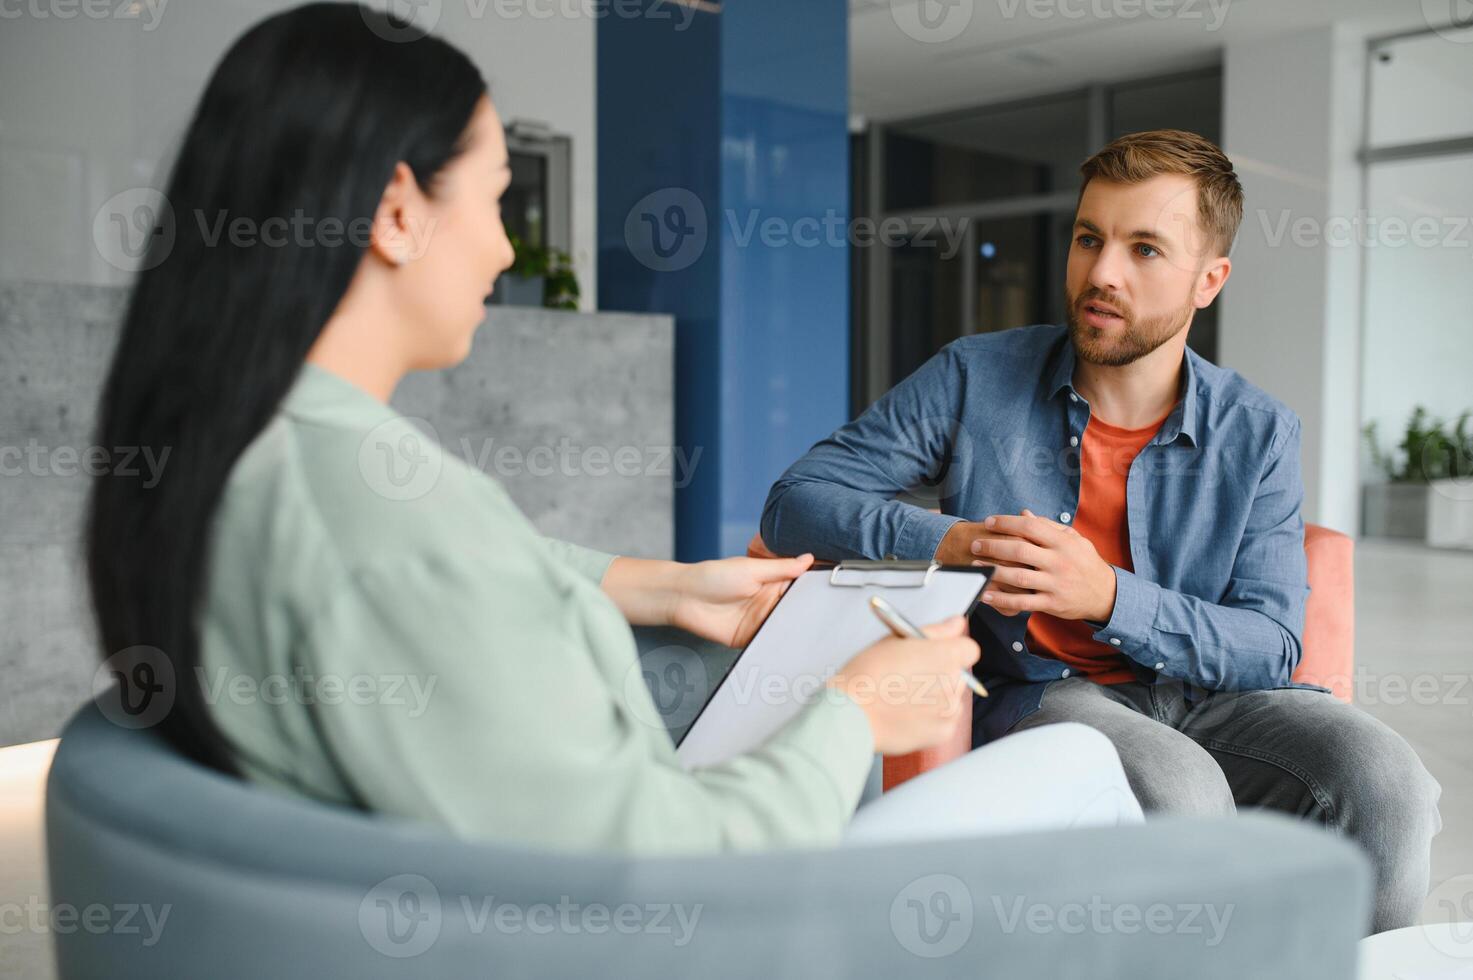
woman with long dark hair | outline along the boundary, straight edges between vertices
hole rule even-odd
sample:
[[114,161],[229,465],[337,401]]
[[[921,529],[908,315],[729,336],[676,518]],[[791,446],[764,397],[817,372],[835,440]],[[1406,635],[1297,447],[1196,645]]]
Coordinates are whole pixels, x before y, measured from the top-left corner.
[[[105,655],[144,644],[158,650],[177,689],[159,728],[179,749],[218,769],[320,799],[434,821],[459,832],[561,847],[694,850],[835,840],[852,814],[876,750],[895,754],[938,742],[952,726],[963,695],[958,676],[978,655],[960,619],[933,627],[931,640],[886,640],[858,654],[792,723],[760,749],[720,766],[687,772],[677,762],[645,689],[625,683],[637,659],[629,624],[673,624],[730,645],[742,645],[810,557],[683,564],[615,558],[540,537],[492,479],[436,449],[386,402],[406,372],[450,366],[465,358],[494,280],[513,260],[497,204],[510,179],[504,134],[479,72],[461,52],[386,16],[352,4],[310,4],[267,19],[236,41],[212,75],[186,133],[164,197],[174,216],[172,243],[160,235],[135,285],[101,401],[98,444],[170,447],[157,485],[111,474],[96,482],[88,530],[89,577]],[[902,681],[903,697],[860,697],[882,679]],[[410,493],[386,468],[427,466]],[[1105,783],[1124,787],[1117,762]]]

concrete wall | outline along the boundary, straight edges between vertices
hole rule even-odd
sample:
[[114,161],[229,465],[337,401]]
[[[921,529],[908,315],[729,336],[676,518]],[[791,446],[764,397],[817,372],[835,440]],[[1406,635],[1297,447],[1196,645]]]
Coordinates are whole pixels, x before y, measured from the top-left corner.
[[[120,285],[127,275],[107,263],[92,241],[94,219],[102,212],[106,231],[108,201],[132,188],[161,188],[182,131],[214,65],[239,35],[264,17],[296,5],[297,0],[213,0],[206,4],[149,0],[130,18],[123,3],[80,4],[8,3],[0,14],[0,278]],[[572,252],[587,310],[597,295],[593,246],[595,227],[595,19],[586,13],[597,5],[486,0],[422,5],[433,31],[463,49],[481,70],[504,121],[535,120],[572,139]],[[107,16],[86,16],[84,7]]]
[[[582,314],[500,307],[490,311],[467,361],[451,371],[410,376],[395,395],[395,407],[429,422],[450,452],[477,462],[499,480],[542,532],[613,552],[650,557],[673,555],[673,490],[675,479],[689,476],[668,451],[673,442],[673,322],[667,315]],[[88,696],[96,663],[79,554],[79,524],[89,481],[78,462],[91,442],[98,390],[115,338],[125,292],[115,287],[0,282],[0,625],[0,745],[52,737],[73,708]]]

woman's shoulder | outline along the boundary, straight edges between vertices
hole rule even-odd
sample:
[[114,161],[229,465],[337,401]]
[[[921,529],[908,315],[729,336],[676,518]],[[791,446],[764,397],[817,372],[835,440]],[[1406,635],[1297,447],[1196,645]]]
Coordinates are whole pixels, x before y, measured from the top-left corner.
[[539,552],[536,532],[493,479],[460,461],[413,420],[393,415],[368,429],[305,424],[279,414],[237,460],[223,495],[218,522],[220,542],[235,542],[259,553],[254,558],[274,566],[311,567],[320,581],[348,575],[357,567],[380,566],[396,557],[435,556],[441,563],[453,563],[458,556],[468,560],[487,547],[500,555]]

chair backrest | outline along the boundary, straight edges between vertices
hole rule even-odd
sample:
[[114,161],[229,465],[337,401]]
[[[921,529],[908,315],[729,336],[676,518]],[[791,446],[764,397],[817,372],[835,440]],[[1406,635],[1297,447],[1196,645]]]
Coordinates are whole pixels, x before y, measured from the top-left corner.
[[[1300,980],[1338,979],[1353,972],[1355,940],[1368,919],[1370,866],[1351,844],[1282,817],[1252,814],[1214,821],[1165,819],[1145,825],[1014,835],[1001,842],[939,840],[851,849],[802,849],[710,857],[652,858],[548,854],[450,838],[437,831],[300,799],[214,773],[180,758],[155,734],[118,728],[88,705],[64,731],[47,790],[47,843],[58,972],[60,980],[210,977],[216,980],[503,976],[560,978],[617,974],[649,978],[798,978],[925,973],[939,978],[975,977],[982,957],[998,976],[1077,974],[1091,964],[1112,963],[1122,976],[1292,976]],[[1202,901],[1206,894],[1236,913],[1218,945],[1203,949],[1200,934],[1171,937],[1129,929],[1050,937],[1012,928],[1003,916],[982,913],[983,895],[1033,896],[1040,887],[1057,899],[1120,908]],[[895,917],[930,869],[939,869],[967,896],[967,954],[925,959],[933,941]],[[62,909],[76,917],[63,929]]]
[[1354,541],[1350,537],[1322,526],[1306,524],[1305,544],[1310,592],[1306,605],[1302,658],[1293,675],[1293,680],[1328,687],[1339,698],[1348,703],[1352,700],[1354,659]]
[[595,958],[587,943],[549,941],[547,936],[500,931],[490,924],[477,934],[454,896],[494,896],[498,902],[555,903],[560,895],[616,907],[629,893],[629,862],[612,857],[554,855],[461,841],[429,828],[292,797],[208,770],[179,756],[155,733],[120,729],[89,704],[68,724],[54,760],[47,789],[47,842],[52,906],[113,909],[115,929],[55,931],[59,977],[157,978],[161,977],[284,978],[511,975],[595,973],[609,951],[634,952],[610,939]]

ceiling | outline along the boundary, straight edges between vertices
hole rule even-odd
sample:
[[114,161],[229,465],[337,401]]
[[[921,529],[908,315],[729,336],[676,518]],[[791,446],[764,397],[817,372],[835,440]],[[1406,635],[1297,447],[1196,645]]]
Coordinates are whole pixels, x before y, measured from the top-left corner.
[[1369,35],[1419,29],[1451,20],[1452,0],[850,0],[850,112],[863,119],[886,121],[1220,63],[1224,46],[1344,22]]

